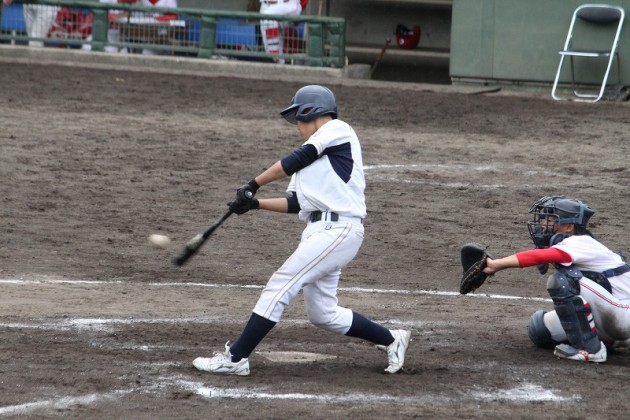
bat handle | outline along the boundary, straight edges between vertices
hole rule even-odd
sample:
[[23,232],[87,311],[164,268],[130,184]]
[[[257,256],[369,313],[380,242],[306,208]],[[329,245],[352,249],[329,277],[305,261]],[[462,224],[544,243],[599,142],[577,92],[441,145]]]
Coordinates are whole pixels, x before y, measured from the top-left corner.
[[245,190],[245,195],[248,199],[252,199],[254,195],[252,191],[248,190],[246,192]]

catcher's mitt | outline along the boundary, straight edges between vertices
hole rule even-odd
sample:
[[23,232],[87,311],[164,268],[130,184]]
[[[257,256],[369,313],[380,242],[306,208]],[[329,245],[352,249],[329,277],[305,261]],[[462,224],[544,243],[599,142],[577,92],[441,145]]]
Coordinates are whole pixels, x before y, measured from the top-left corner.
[[484,247],[477,243],[467,243],[461,249],[461,261],[463,269],[463,276],[460,283],[460,294],[466,294],[479,288],[485,281],[489,274],[482,272],[487,265],[486,260],[487,257],[493,258],[486,252]]

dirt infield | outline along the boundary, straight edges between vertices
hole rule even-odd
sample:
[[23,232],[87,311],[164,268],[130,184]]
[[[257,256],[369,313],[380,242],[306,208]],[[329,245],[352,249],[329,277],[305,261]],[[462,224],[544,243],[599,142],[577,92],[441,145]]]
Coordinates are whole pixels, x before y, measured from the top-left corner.
[[[362,140],[366,167],[368,211],[365,242],[359,255],[342,274],[340,303],[387,325],[412,329],[412,340],[403,374],[383,374],[387,358],[368,343],[318,330],[307,322],[300,296],[252,356],[250,377],[225,377],[197,372],[190,364],[195,357],[219,350],[239,333],[267,279],[296,246],[303,226],[295,216],[258,212],[230,218],[185,268],[175,268],[170,261],[186,240],[222,214],[235,188],[300,144],[296,130],[276,117],[300,84],[218,77],[198,77],[3,63],[0,67],[0,210],[2,231],[0,246],[0,417],[131,418],[623,418],[628,414],[630,402],[622,397],[630,371],[630,350],[610,351],[608,364],[590,366],[556,359],[549,350],[536,349],[527,337],[526,324],[534,310],[551,308],[543,277],[534,269],[502,271],[473,296],[459,296],[459,247],[472,239],[489,246],[494,255],[504,256],[531,246],[526,224],[530,202],[547,193],[577,195],[596,210],[592,230],[608,247],[628,251],[627,228],[630,178],[627,103],[584,104],[552,101],[549,97],[497,94],[477,95],[341,84],[331,86],[338,95],[340,117],[353,125]],[[153,249],[146,238],[152,233],[168,234],[174,242],[168,250]],[[280,361],[267,355],[305,352],[327,357],[310,362],[298,356]],[[283,195],[284,183],[261,189],[261,196]]]

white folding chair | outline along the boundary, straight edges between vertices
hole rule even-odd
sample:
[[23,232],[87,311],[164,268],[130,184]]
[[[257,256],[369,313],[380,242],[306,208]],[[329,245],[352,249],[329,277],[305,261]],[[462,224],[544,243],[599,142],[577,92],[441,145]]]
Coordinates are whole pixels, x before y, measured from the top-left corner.
[[[625,16],[625,12],[621,7],[603,4],[585,4],[580,6],[574,11],[563,50],[559,51],[561,57],[552,90],[552,97],[557,100],[571,98],[577,101],[598,102],[604,95],[613,61],[617,59],[617,67],[618,85],[621,85],[621,71],[618,54],[618,43]],[[601,84],[593,88],[577,82],[574,59],[582,64],[589,59],[600,60],[607,57],[607,66],[602,78]],[[571,89],[574,97],[561,97],[557,92],[566,56],[569,57],[571,73]],[[605,39],[607,45],[603,48],[596,48],[595,43],[603,44]]]

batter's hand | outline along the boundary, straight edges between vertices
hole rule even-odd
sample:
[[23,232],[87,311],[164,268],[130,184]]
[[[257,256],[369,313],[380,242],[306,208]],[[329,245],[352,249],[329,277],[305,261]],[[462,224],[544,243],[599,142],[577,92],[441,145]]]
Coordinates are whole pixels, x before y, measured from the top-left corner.
[[244,205],[249,201],[252,200],[260,186],[256,183],[255,179],[248,183],[243,185],[237,190],[236,195],[236,200],[239,204]]
[[250,206],[246,203],[244,204],[240,204],[236,201],[232,201],[228,203],[227,204],[230,210],[234,213],[238,215],[242,215],[250,210]]
[[234,213],[238,215],[242,215],[252,209],[258,209],[260,206],[258,199],[253,198],[240,202],[237,200],[232,201],[228,203],[230,210]]

